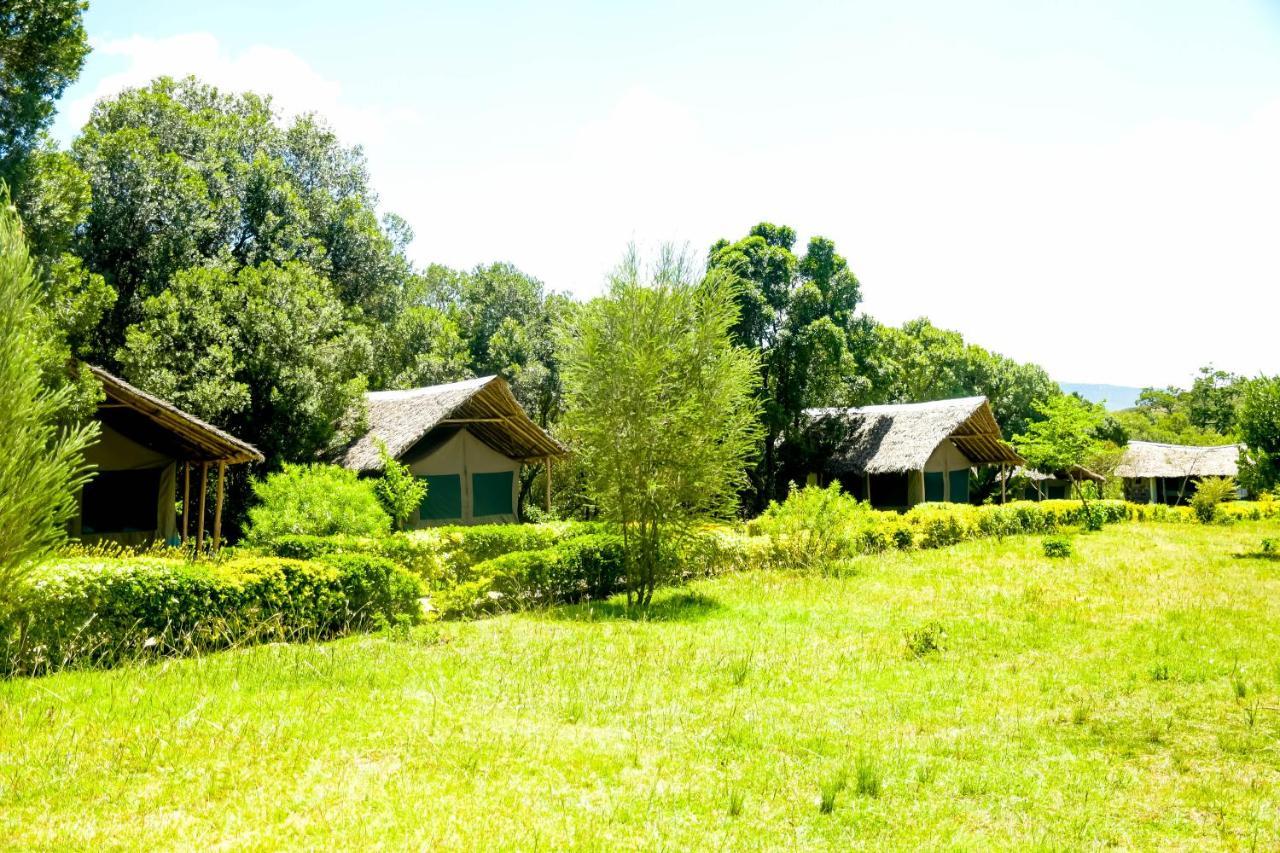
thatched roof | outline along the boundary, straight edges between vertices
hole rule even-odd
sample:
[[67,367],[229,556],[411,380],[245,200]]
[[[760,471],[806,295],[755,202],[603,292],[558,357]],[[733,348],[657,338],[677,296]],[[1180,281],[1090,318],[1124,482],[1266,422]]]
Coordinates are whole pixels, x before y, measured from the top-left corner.
[[106,399],[98,407],[98,418],[105,424],[151,448],[183,461],[237,463],[265,460],[263,455],[253,446],[159,398],[145,392],[100,368],[88,366],[103,388]]
[[399,458],[414,447],[434,429],[443,426],[464,427],[486,444],[509,457],[526,461],[566,455],[566,449],[528,417],[504,380],[496,375],[452,383],[406,390],[370,392],[366,394],[369,431],[342,454],[339,461],[343,466],[359,471],[377,471],[382,469],[377,441],[384,441],[391,456]]
[[1047,473],[1030,468],[1020,466],[1007,471],[1008,480],[1023,479],[1035,482],[1040,482],[1048,480],[1064,480],[1068,479],[1080,481],[1089,480],[1099,484],[1105,483],[1106,478],[1083,466],[1075,465],[1068,471],[1058,471]]
[[820,445],[827,449],[827,470],[833,473],[895,473],[922,469],[933,452],[943,441],[950,439],[964,455],[976,464],[1023,464],[1024,460],[1005,442],[986,397],[973,397],[912,404],[881,405],[847,409],[831,408],[805,410]]
[[1235,477],[1238,473],[1238,460],[1242,447],[1237,444],[1205,447],[1167,444],[1138,441],[1129,441],[1114,474],[1122,478],[1180,478],[1214,476]]

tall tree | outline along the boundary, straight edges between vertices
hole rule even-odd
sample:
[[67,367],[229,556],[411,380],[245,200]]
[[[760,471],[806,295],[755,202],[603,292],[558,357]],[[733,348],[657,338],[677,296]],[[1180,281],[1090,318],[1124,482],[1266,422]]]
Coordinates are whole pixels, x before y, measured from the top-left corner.
[[735,342],[760,353],[760,395],[763,429],[760,463],[752,473],[749,501],[757,510],[776,494],[778,462],[775,449],[779,437],[798,425],[804,408],[820,405],[846,404],[863,401],[872,388],[863,365],[871,350],[874,329],[869,319],[856,313],[861,297],[859,282],[828,238],[814,237],[802,258],[792,253],[797,236],[792,228],[761,222],[743,239],[733,243],[720,239],[709,251],[708,270],[712,273],[732,275],[738,282],[737,296],[738,318],[732,330]]
[[1243,455],[1240,476],[1241,482],[1253,492],[1269,491],[1280,487],[1280,377],[1257,377],[1245,383],[1242,389],[1237,417],[1240,437],[1247,447]]
[[736,510],[738,489],[744,484],[744,466],[758,439],[757,403],[753,391],[758,378],[756,354],[733,343],[730,333],[738,319],[732,277],[715,270],[699,285],[688,258],[667,250],[649,272],[643,271],[633,250],[613,275],[608,296],[590,302],[566,332],[567,431],[587,473],[588,492],[602,515],[625,539],[629,602],[648,605],[655,587],[673,568],[671,545],[699,519],[730,515]]
[[88,3],[83,0],[6,0],[0,7],[0,178],[12,187],[16,196],[21,196],[25,162],[30,152],[38,146],[41,134],[52,122],[55,102],[79,74],[90,48],[81,19]]
[[61,426],[71,399],[70,387],[51,390],[40,378],[48,326],[40,319],[40,294],[18,219],[6,197],[0,205],[0,412],[5,413],[0,419],[0,607],[8,603],[31,563],[47,553],[65,534],[65,523],[76,507],[76,491],[88,477],[82,452],[97,434],[96,422],[74,427]]
[[118,295],[88,348],[92,357],[111,365],[128,327],[141,319],[144,301],[163,292],[180,270],[214,265],[226,269],[298,262],[331,281],[338,301],[351,310],[352,321],[374,324],[391,321],[397,314],[412,271],[403,251],[409,232],[400,219],[379,221],[362,151],[344,146],[318,118],[304,115],[281,127],[267,99],[251,94],[227,95],[192,78],[178,81],[162,77],[146,88],[128,90],[98,105],[72,148],[78,165],[87,173],[93,201],[77,247],[90,271],[101,274]]

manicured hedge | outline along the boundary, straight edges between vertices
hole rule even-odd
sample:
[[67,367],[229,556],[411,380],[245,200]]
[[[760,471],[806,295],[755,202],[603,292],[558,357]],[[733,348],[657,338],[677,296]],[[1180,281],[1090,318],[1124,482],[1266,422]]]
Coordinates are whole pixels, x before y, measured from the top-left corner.
[[13,612],[0,615],[0,668],[8,672],[38,672],[78,663],[107,664],[160,654],[180,654],[266,640],[318,639],[417,619],[421,614],[420,581],[390,561],[373,555],[341,554],[310,562],[279,558],[241,557],[222,563],[197,563],[151,558],[112,561],[74,560],[44,566]]
[[523,609],[551,604],[605,598],[622,589],[625,570],[623,544],[621,538],[611,534],[595,533],[577,537],[544,549],[509,552],[469,567],[457,584],[433,597],[433,602],[444,615],[462,615]]

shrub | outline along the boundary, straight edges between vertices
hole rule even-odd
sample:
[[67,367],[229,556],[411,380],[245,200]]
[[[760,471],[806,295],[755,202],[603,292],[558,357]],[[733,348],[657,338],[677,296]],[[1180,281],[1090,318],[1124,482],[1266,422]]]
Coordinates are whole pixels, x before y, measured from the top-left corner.
[[550,548],[540,550],[511,552],[477,564],[471,568],[469,575],[437,597],[436,606],[447,615],[514,610],[586,599],[601,599],[621,590],[625,573],[623,544],[621,538],[612,534],[598,533],[577,537]]
[[919,658],[944,650],[945,631],[939,622],[930,622],[920,628],[904,632],[904,640],[909,656]]
[[1261,553],[1268,556],[1280,556],[1280,539],[1268,537],[1261,540]]
[[426,496],[427,490],[426,480],[415,477],[407,466],[401,463],[388,453],[385,442],[378,441],[378,449],[383,473],[372,482],[375,496],[396,529],[402,529],[418,509]]
[[1043,541],[1042,546],[1044,555],[1049,558],[1066,558],[1072,555],[1073,549],[1071,541],[1068,537],[1060,535],[1047,536]]
[[1210,524],[1219,518],[1219,505],[1235,494],[1237,487],[1234,480],[1228,477],[1206,477],[1196,481],[1196,489],[1190,502],[1196,517],[1202,524]]
[[748,527],[749,531],[770,537],[774,540],[780,562],[789,568],[814,568],[858,553],[862,529],[875,524],[875,511],[843,492],[837,482],[825,488],[810,486],[792,489],[783,503],[771,502],[765,512]]
[[39,672],[79,663],[106,664],[155,655],[185,653],[262,640],[322,639],[357,630],[414,620],[420,614],[419,581],[386,559],[368,555],[339,555],[312,562],[278,558],[242,557],[218,564],[142,558],[123,561],[72,561],[44,566],[18,606],[0,618],[0,667],[9,672]]
[[297,535],[326,536],[332,535],[377,536],[390,532],[391,519],[379,504],[370,481],[360,479],[355,472],[337,466],[319,464],[303,465],[285,464],[282,470],[252,484],[258,503],[249,510],[248,542],[257,544],[270,542],[281,536]]

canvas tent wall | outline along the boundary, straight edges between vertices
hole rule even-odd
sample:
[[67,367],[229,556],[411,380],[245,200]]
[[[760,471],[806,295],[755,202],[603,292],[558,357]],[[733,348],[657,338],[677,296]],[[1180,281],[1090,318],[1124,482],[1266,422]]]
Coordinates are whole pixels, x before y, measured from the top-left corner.
[[[79,510],[71,525],[71,535],[86,541],[108,540],[133,545],[159,541],[176,544],[190,537],[193,526],[198,546],[204,547],[208,483],[211,466],[215,470],[216,482],[210,543],[215,549],[220,545],[222,488],[226,465],[264,459],[254,447],[100,369],[89,368],[102,387],[105,397],[96,410],[101,436],[86,451],[86,459],[97,471],[79,495]],[[180,487],[184,506],[180,524],[176,510]],[[199,471],[192,491],[192,468]]]
[[363,474],[376,475],[383,468],[378,444],[385,446],[390,456],[409,466],[414,474],[427,480],[428,495],[411,523],[416,527],[450,524],[508,523],[519,521],[518,504],[521,472],[525,464],[551,465],[554,459],[563,457],[567,450],[529,418],[501,377],[491,376],[466,381],[414,389],[373,392],[366,394],[368,432],[343,453],[340,463]]
[[1178,504],[1188,502],[1195,490],[1195,481],[1203,477],[1237,477],[1241,446],[1235,444],[1203,447],[1136,441],[1129,441],[1114,474],[1124,479],[1125,498],[1133,502]]
[[1022,465],[1023,459],[1005,442],[985,396],[920,403],[807,410],[801,454],[824,480],[836,479],[857,496],[881,507],[903,507],[926,501],[968,502],[971,469],[986,465]]

